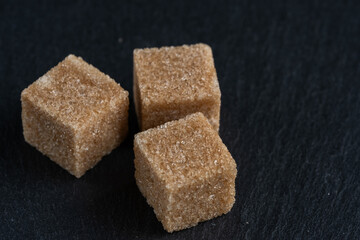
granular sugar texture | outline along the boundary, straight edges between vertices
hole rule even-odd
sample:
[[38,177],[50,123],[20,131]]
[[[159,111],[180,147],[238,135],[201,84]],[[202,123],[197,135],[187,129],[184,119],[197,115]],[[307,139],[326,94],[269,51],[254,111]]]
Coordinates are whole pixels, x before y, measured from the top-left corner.
[[169,122],[135,135],[134,145],[135,159],[135,174],[136,182],[141,192],[153,208],[156,215],[168,232],[172,232],[194,226],[199,222],[204,221],[229,212],[235,202],[235,180],[237,172],[235,162],[228,150],[216,132],[202,113],[194,113],[182,119]]
[[179,119],[196,112],[202,112],[208,119],[214,129],[218,131],[219,127],[220,109],[220,99],[221,95],[220,91],[211,48],[205,44],[197,44],[193,45],[186,45],[175,47],[171,47],[136,49],[134,51],[134,79],[133,84],[134,100],[140,128],[143,130],[157,126],[169,121]]
[[23,91],[21,95],[23,132],[26,141],[72,174],[79,178],[89,169],[95,166],[104,155],[108,154],[124,140],[128,131],[128,109],[129,105],[128,92],[107,75],[101,72],[93,66],[87,63],[82,58],[70,55]]

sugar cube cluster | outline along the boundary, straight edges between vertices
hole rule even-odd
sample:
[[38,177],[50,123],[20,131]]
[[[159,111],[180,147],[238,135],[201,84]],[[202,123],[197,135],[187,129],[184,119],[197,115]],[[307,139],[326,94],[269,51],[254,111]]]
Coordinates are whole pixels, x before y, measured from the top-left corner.
[[[195,226],[200,222],[214,218],[230,211],[235,201],[235,180],[237,173],[236,163],[219,136],[221,95],[211,48],[206,43],[173,47],[135,49],[133,55],[133,88],[135,108],[141,132],[134,136],[135,172],[136,184],[166,231],[171,232]],[[70,55],[28,87],[21,93],[23,131],[25,140],[56,163],[78,178],[82,176],[121,143],[128,134],[128,125],[129,93],[111,78],[86,62],[80,57]]]

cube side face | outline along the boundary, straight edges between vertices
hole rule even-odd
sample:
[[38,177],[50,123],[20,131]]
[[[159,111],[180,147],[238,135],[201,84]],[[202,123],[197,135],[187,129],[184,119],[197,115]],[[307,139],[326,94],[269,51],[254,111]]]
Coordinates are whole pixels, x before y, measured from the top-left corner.
[[207,179],[203,179],[198,181],[194,181],[190,184],[183,186],[176,190],[171,194],[170,201],[166,215],[165,221],[163,223],[165,229],[169,232],[185,229],[196,225],[200,222],[205,221],[229,212],[231,209],[235,201],[235,175],[218,174],[214,175],[210,175]]
[[179,119],[196,112],[201,112],[208,118],[214,129],[218,131],[219,127],[221,95],[212,53],[211,48],[204,44],[197,44],[193,45],[185,45],[177,47],[169,47],[145,49],[138,49],[134,51],[134,98],[138,120],[141,129],[144,130],[160,125],[168,121]]
[[76,167],[76,158],[74,154],[75,149],[74,138],[74,131],[68,126],[66,126],[49,115],[31,102],[26,95],[26,90],[24,90],[21,97],[22,107],[22,116],[23,132],[26,143],[27,142],[62,167],[70,172],[71,174],[76,175],[77,172]]
[[133,76],[133,98],[135,107],[135,111],[137,116],[138,126],[139,124],[139,129],[143,129],[143,125],[142,120],[143,122],[142,115],[142,106],[141,102],[140,91],[138,81],[137,72],[134,63]]
[[143,130],[155,127],[170,121],[177,120],[186,117],[187,115],[199,112],[203,113],[210,123],[217,132],[219,130],[220,112],[220,97],[217,98],[208,98],[199,100],[189,101],[182,101],[180,98],[178,102],[175,102],[166,104],[152,103],[143,108],[141,113],[141,125]]
[[152,167],[148,160],[144,155],[135,139],[134,144],[134,148],[135,158],[134,162],[135,166],[135,177],[137,185],[139,189],[142,194],[146,199],[148,204],[153,208],[157,218],[160,222],[164,222],[166,215],[167,211],[169,191],[165,187],[165,183],[159,177],[155,172]]
[[128,131],[128,114],[129,102],[128,98],[123,99],[118,99],[118,101],[104,113],[88,120],[87,124],[81,130],[76,132],[75,137],[75,156],[77,160],[76,165],[77,172],[76,176],[79,177],[83,175],[88,170],[96,165],[102,158],[104,156],[108,154],[119,145],[126,138]]

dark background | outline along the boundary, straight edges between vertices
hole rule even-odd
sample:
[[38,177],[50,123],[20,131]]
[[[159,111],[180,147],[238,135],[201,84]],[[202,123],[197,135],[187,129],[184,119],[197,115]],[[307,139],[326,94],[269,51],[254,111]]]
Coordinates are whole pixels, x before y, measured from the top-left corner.
[[[240,1],[236,2],[196,1],[99,1],[95,2],[79,1],[0,1],[0,239],[226,239],[359,239],[360,229],[360,7],[360,1]],[[220,135],[237,162],[238,174],[236,181],[236,203],[230,213],[187,230],[169,234],[165,232],[135,185],[132,146],[133,136],[138,130],[132,99],[132,52],[134,48],[187,44],[204,42],[212,47],[222,94],[221,125]],[[75,178],[25,142],[22,134],[20,92],[70,53],[80,56],[112,77],[130,92],[130,134],[126,141],[80,179]]]

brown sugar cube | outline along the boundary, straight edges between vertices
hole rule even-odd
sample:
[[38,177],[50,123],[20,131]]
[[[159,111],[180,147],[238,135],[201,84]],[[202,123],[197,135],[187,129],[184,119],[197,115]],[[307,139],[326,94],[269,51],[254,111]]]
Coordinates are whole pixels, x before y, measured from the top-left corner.
[[219,127],[220,109],[220,99],[221,95],[213,58],[211,48],[205,44],[197,44],[193,45],[186,45],[175,47],[171,47],[136,49],[134,51],[134,84],[133,88],[136,111],[140,128],[143,130],[154,127],[169,121],[179,119],[196,112],[202,112],[208,119],[214,129],[218,131]]
[[229,212],[235,201],[235,191],[236,163],[217,133],[212,127],[202,113],[194,113],[182,119],[173,121],[137,134],[134,141],[135,161],[135,174],[136,182],[141,192],[147,200],[148,204],[152,206],[158,219],[162,223],[165,230],[171,232],[195,226],[199,222],[204,221]]
[[104,155],[108,154],[124,140],[128,131],[128,92],[107,75],[101,72],[93,66],[87,63],[82,58],[70,55],[28,87],[21,93],[23,131],[26,142],[33,146],[69,172],[79,178],[89,169],[95,166]]

